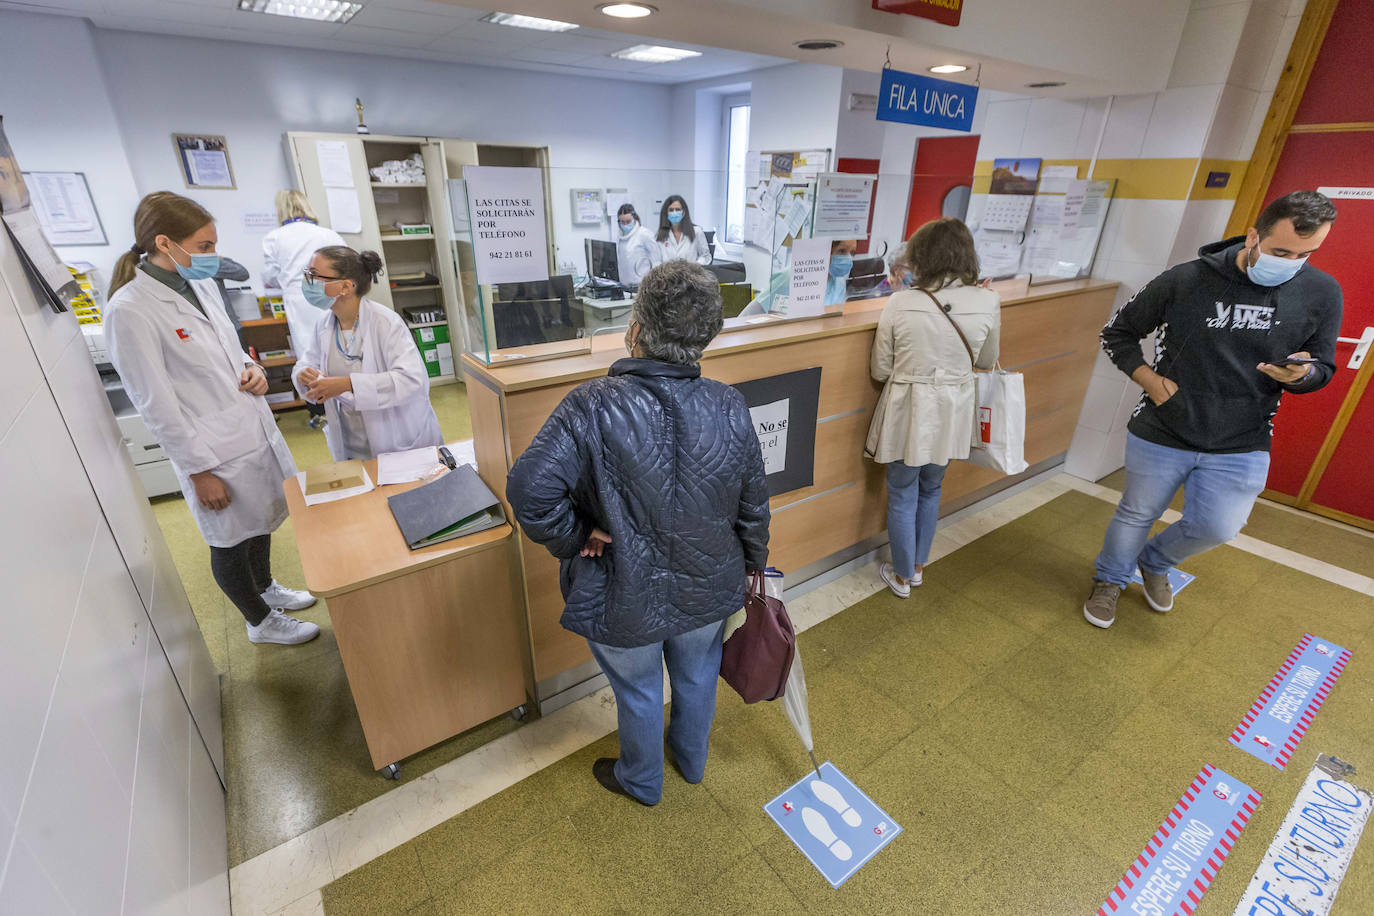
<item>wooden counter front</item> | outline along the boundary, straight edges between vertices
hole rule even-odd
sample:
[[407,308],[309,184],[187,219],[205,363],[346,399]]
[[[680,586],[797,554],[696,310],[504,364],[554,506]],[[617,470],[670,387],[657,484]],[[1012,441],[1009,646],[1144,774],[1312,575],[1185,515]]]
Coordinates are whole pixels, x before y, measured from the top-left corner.
[[[730,384],[813,367],[822,367],[813,485],[771,499],[770,563],[791,573],[879,535],[886,527],[886,498],[882,468],[863,457],[863,447],[881,385],[869,376],[869,357],[884,298],[848,302],[843,314],[808,320],[766,323],[724,330],[701,359],[703,376]],[[998,288],[1003,297],[1000,365],[1024,373],[1027,402],[1026,461],[1033,467],[1067,451],[1098,348],[1097,334],[1109,316],[1117,283],[1083,279],[1040,287]],[[626,355],[619,337],[595,337],[593,350],[556,359],[487,365],[469,355],[463,358],[480,475],[504,499],[507,472],[563,397],[582,381],[604,375],[614,361]],[[536,685],[542,684],[591,659],[584,640],[559,626],[562,609],[557,560],[521,533],[519,544]],[[976,493],[1016,481],[964,462],[953,462],[944,480],[942,506]]]

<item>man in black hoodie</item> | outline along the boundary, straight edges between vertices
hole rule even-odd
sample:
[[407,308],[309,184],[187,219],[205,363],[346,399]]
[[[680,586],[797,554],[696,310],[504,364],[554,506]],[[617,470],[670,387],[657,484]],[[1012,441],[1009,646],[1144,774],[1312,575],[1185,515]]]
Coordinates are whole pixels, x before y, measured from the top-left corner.
[[[1113,624],[1119,595],[1139,568],[1148,605],[1157,612],[1170,611],[1174,599],[1166,572],[1181,561],[1232,539],[1240,531],[1266,481],[1273,422],[1283,392],[1302,394],[1318,390],[1331,380],[1342,311],[1342,290],[1331,276],[1305,262],[1330,232],[1337,211],[1329,199],[1316,191],[1299,191],[1279,198],[1266,207],[1247,235],[1203,246],[1197,259],[1174,267],[1152,280],[1117,312],[1100,334],[1103,348],[1115,364],[1145,390],[1128,426],[1125,491],[1109,526],[1083,615],[1102,629]],[[1148,534],[1182,485],[1186,501],[1181,520],[1151,539]],[[1153,368],[1143,358],[1140,340],[1156,333]]]

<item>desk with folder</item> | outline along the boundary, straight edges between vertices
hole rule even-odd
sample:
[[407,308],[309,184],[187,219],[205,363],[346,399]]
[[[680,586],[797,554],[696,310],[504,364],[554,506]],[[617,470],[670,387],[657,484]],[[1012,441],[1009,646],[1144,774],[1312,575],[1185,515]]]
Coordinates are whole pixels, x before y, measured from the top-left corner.
[[[309,589],[325,600],[374,767],[382,771],[421,750],[525,704],[525,646],[510,528],[497,500],[469,465],[462,464],[433,480],[381,486],[345,499],[307,506],[300,481],[291,477],[283,484]],[[362,462],[371,480],[380,480],[376,461]]]

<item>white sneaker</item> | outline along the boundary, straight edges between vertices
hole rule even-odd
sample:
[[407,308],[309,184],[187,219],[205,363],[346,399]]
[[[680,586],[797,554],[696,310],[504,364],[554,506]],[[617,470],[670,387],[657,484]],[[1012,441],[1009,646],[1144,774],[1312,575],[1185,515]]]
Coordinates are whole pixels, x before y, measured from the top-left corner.
[[261,596],[264,602],[271,608],[278,608],[288,610],[302,610],[313,606],[317,601],[316,597],[304,590],[294,590],[281,585],[274,579],[269,587]]
[[278,608],[273,608],[261,624],[255,627],[245,622],[249,641],[256,644],[264,644],[296,645],[310,641],[319,635],[320,629],[317,625],[286,615]]
[[907,598],[910,594],[910,586],[901,584],[891,563],[883,562],[880,567],[880,576],[887,585],[894,595],[900,598]]

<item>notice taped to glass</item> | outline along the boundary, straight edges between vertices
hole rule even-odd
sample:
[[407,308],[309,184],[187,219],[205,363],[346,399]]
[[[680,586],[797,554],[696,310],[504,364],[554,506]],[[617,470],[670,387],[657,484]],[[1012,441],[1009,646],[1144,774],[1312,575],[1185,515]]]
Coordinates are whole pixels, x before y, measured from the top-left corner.
[[478,282],[484,284],[546,280],[548,276],[548,256],[542,171],[537,168],[467,166],[464,170]]

